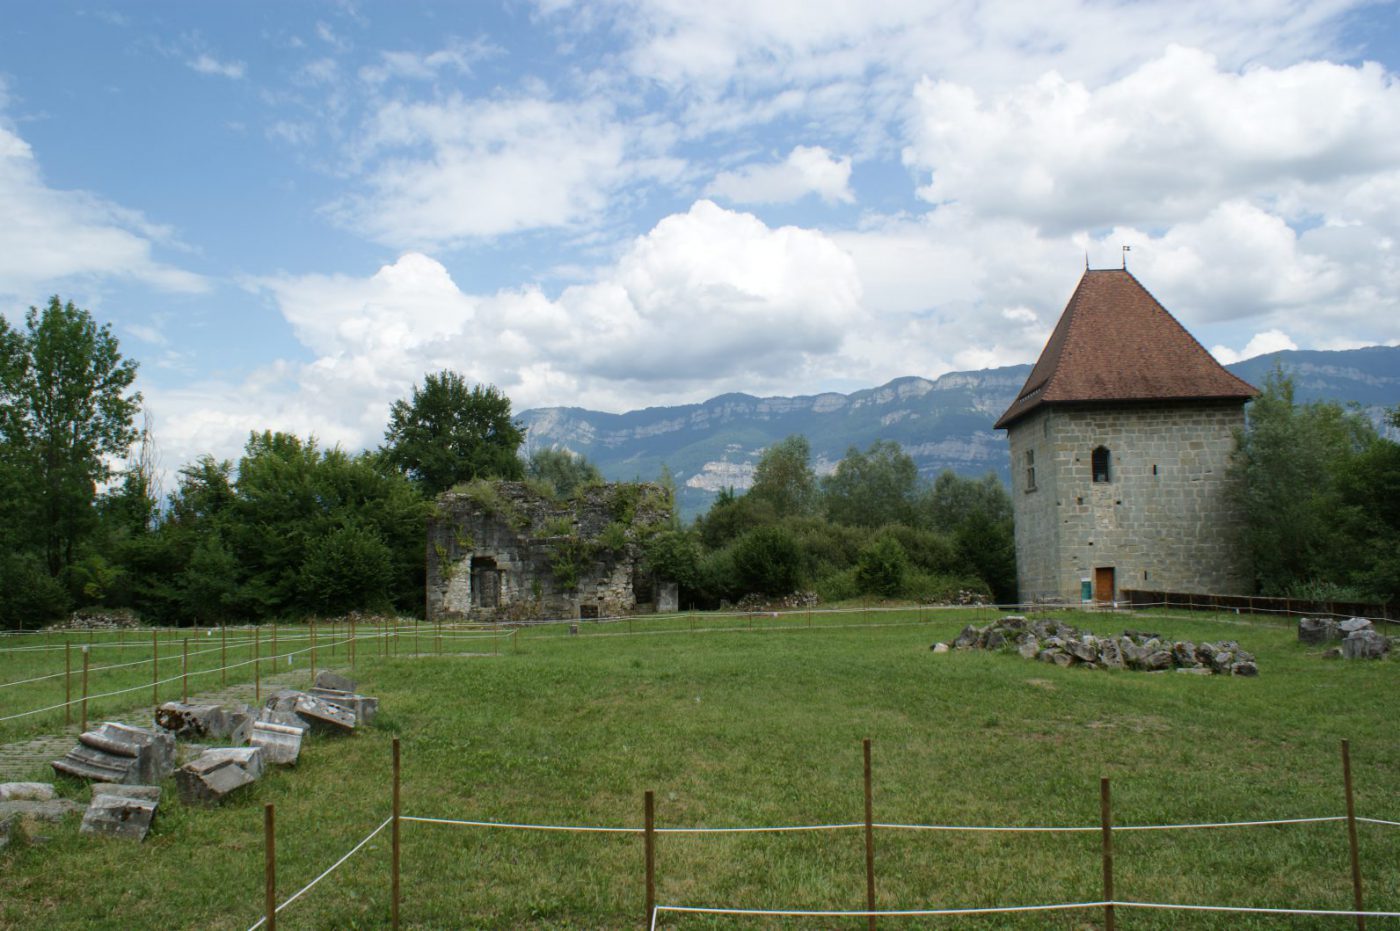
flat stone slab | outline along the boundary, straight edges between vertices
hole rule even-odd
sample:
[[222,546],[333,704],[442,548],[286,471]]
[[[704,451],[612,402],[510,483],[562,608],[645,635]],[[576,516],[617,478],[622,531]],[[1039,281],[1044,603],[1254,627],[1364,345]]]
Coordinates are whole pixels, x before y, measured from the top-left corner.
[[208,750],[199,758],[178,769],[175,775],[177,787],[182,803],[189,805],[209,806],[217,803],[232,792],[257,780],[263,773],[262,748],[255,747],[219,748]]
[[52,784],[35,782],[9,782],[0,784],[0,801],[22,800],[39,801],[45,801],[54,798],[56,793]]
[[105,722],[97,728],[80,735],[78,744],[61,759],[51,764],[58,773],[92,781],[131,784],[156,784],[171,772],[174,766],[175,738],[170,732],[158,728],[153,730],[133,727],[113,722]]
[[329,670],[322,670],[317,673],[312,689],[324,688],[344,692],[354,692],[357,688],[356,681]]
[[[251,745],[262,750],[265,763],[271,765],[296,765],[306,728],[261,720],[253,723]],[[282,714],[278,712],[267,712],[273,714]],[[290,718],[295,714],[287,713]]]
[[[291,690],[284,690],[273,694],[267,701],[263,711],[259,716],[259,720],[271,720],[277,723],[306,727],[316,732],[338,734],[352,733],[356,726],[356,716],[353,711],[341,707],[309,693]],[[277,713],[271,716],[268,712]]]
[[144,786],[101,784],[93,786],[93,796],[79,828],[81,834],[110,836],[141,843],[148,833],[159,803],[161,789],[157,786]]
[[44,825],[60,821],[69,815],[82,811],[82,805],[69,799],[53,798],[45,800],[16,799],[0,802],[0,848],[4,847],[13,839],[22,836],[31,841],[44,839],[40,833]]
[[352,692],[320,687],[313,687],[309,694],[331,704],[349,711],[355,715],[356,726],[370,724],[377,713],[379,702],[378,698],[360,695]]
[[247,708],[227,710],[216,704],[189,704],[173,701],[162,704],[154,716],[158,726],[173,733],[178,737],[189,739],[214,739],[237,745],[245,744],[249,739],[253,715]]

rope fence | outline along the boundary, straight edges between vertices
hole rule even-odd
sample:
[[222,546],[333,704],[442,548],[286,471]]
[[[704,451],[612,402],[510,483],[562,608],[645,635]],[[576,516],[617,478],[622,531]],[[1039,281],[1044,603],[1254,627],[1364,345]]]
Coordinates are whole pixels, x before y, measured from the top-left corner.
[[[1400,918],[1400,911],[1364,909],[1356,825],[1360,823],[1400,828],[1400,822],[1355,815],[1349,741],[1340,741],[1347,815],[1235,821],[1124,825],[1113,824],[1109,779],[1100,780],[1101,820],[1099,825],[970,825],[876,822],[872,815],[871,742],[864,739],[865,821],[786,825],[711,827],[707,826],[659,827],[655,824],[654,792],[645,792],[643,826],[521,823],[408,815],[401,811],[400,739],[392,739],[391,814],[332,865],[279,904],[275,895],[275,841],[270,803],[265,820],[265,911],[247,931],[264,927],[275,931],[276,917],[357,853],[388,826],[392,828],[390,871],[390,928],[399,929],[401,898],[401,823],[467,828],[586,834],[622,834],[643,838],[644,851],[642,927],[656,931],[664,914],[698,914],[758,917],[824,918],[867,918],[872,928],[877,918],[948,917],[1102,909],[1106,931],[1115,931],[1115,909],[1351,918],[1364,931],[1366,918]],[[1353,905],[1351,909],[1155,902],[1116,898],[1113,887],[1113,835],[1123,832],[1209,830],[1284,826],[1339,822],[1347,823]],[[1009,833],[1099,833],[1102,837],[1103,896],[1100,900],[996,906],[876,908],[875,834],[884,831],[988,832]],[[863,909],[835,909],[672,904],[656,902],[655,850],[658,836],[833,831],[864,829],[867,900]]]
[[[254,635],[227,642],[225,631],[220,630],[220,645],[189,651],[190,638],[181,639],[179,653],[162,655],[157,631],[153,629],[151,642],[124,646],[139,646],[152,651],[152,656],[130,662],[90,666],[90,643],[79,646],[82,664],[80,695],[73,697],[73,679],[78,676],[72,665],[71,643],[55,647],[65,651],[65,671],[0,684],[0,690],[64,678],[65,700],[0,716],[0,724],[62,710],[65,725],[71,724],[72,709],[82,708],[82,724],[86,727],[88,703],[151,689],[153,707],[160,707],[160,688],[180,681],[183,701],[189,698],[188,679],[218,674],[225,685],[229,674],[252,667],[256,701],[261,701],[261,675],[267,666],[276,672],[279,664],[300,656],[310,656],[310,675],[315,678],[318,649],[331,654],[341,647],[352,669],[358,660],[358,648],[367,643],[385,657],[405,655],[401,646],[407,635],[413,634],[414,647],[408,656],[427,656],[434,650],[423,651],[419,646],[431,646],[440,655],[445,644],[453,646],[490,639],[494,655],[501,652],[502,639],[517,650],[518,629],[453,628],[441,624],[429,632],[420,631],[420,625],[385,626],[358,633],[354,623],[338,625],[346,634],[336,639],[318,641],[315,627],[304,634],[281,635],[281,645],[309,643],[305,648],[280,650],[275,627],[270,641],[263,640],[260,628],[254,628]],[[99,672],[133,668],[151,666],[151,678],[139,684],[95,693],[89,692],[89,675]],[[224,659],[217,665],[199,669],[190,668],[190,659],[220,653]],[[159,674],[161,661],[180,663],[180,673],[162,678]],[[252,652],[248,659],[227,661],[228,650]],[[264,643],[270,643],[271,653],[262,653]],[[216,629],[210,629],[201,640],[212,637]]]

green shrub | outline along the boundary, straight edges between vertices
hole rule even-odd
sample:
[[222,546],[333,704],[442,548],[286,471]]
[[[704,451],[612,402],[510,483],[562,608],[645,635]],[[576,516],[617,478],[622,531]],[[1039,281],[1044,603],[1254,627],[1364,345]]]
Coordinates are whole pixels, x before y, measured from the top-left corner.
[[902,546],[892,535],[882,534],[860,551],[856,569],[856,583],[862,593],[891,597],[899,595],[904,589],[905,578],[909,569],[909,560]]
[[68,595],[61,584],[47,573],[37,560],[9,555],[0,562],[0,626],[11,628],[21,627],[34,628],[61,617],[69,608]]
[[792,534],[780,526],[769,526],[753,530],[740,537],[733,547],[735,581],[744,594],[753,593],[771,596],[787,595],[801,587],[801,555]]
[[303,603],[326,614],[335,614],[358,608],[384,610],[390,604],[389,587],[393,574],[392,553],[379,534],[358,526],[350,525],[338,528],[310,543],[301,566],[298,581]]
[[818,578],[815,583],[815,591],[823,603],[835,603],[853,600],[860,595],[860,588],[856,580],[856,568],[852,567],[845,570],[830,573]]
[[658,580],[676,582],[682,589],[695,590],[700,584],[701,553],[698,542],[693,534],[685,531],[666,530],[656,534],[645,543],[642,560],[643,569]]

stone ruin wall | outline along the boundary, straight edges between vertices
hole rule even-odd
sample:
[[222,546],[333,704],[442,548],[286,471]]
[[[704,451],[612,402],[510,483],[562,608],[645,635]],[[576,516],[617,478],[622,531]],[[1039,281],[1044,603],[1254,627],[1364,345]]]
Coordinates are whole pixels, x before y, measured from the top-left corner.
[[[643,483],[609,484],[582,489],[574,500],[555,501],[518,482],[496,482],[493,497],[449,492],[439,497],[427,534],[427,616],[429,620],[464,619],[489,622],[514,622],[549,618],[604,617],[632,613],[654,602],[653,583],[641,573],[639,535],[668,524],[673,507],[660,485]],[[602,542],[611,524],[626,526],[626,543],[615,550]],[[562,553],[576,568],[576,586],[555,569]],[[569,533],[559,533],[567,522]]]

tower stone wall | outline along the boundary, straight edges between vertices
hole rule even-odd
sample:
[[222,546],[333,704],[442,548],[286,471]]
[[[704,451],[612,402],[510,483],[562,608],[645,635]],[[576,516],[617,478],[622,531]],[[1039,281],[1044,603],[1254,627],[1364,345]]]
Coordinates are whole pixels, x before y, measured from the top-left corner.
[[[1127,587],[1198,593],[1241,593],[1249,590],[1247,572],[1234,542],[1242,515],[1228,475],[1236,434],[1245,425],[1242,400],[1165,402],[1043,406],[1009,426],[1018,581],[1021,599],[1080,600],[1081,581],[1108,567],[1113,569],[1115,595]],[[1102,446],[1108,453],[1108,481],[1094,481],[1092,452]]]

